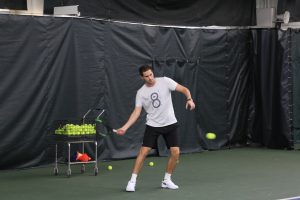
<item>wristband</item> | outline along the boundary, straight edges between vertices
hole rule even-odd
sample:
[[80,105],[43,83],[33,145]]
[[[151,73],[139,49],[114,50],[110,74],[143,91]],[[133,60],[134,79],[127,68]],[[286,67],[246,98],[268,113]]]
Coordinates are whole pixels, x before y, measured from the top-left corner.
[[193,99],[192,98],[189,98],[185,101],[189,101]]

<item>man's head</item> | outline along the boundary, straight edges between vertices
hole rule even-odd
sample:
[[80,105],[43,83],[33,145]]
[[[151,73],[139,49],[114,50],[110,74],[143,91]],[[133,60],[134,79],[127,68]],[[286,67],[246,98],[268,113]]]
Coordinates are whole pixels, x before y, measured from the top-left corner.
[[139,73],[141,77],[145,82],[146,85],[149,86],[153,86],[155,84],[155,80],[153,72],[152,67],[147,65],[144,65],[139,68]]
[[143,73],[149,70],[151,70],[153,73],[153,70],[151,66],[147,65],[143,65],[139,68],[139,72],[140,76],[143,76]]

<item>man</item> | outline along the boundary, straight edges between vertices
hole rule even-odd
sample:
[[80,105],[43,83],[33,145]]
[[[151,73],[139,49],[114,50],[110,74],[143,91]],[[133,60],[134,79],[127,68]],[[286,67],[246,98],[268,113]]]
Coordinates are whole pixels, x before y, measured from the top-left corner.
[[185,87],[166,77],[156,78],[154,76],[152,68],[146,65],[139,68],[140,77],[144,80],[144,85],[137,91],[135,108],[126,123],[122,127],[117,130],[117,134],[122,135],[134,124],[140,115],[143,107],[147,114],[146,123],[146,127],[143,140],[143,143],[135,162],[133,169],[131,178],[128,183],[125,191],[131,192],[135,192],[136,180],[139,172],[147,155],[153,148],[157,148],[157,139],[159,135],[162,135],[170,152],[170,157],[168,161],[164,178],[161,184],[161,188],[176,189],[180,188],[172,182],[171,177],[176,165],[180,153],[179,146],[179,135],[177,129],[177,120],[175,116],[172,102],[171,93],[173,91],[177,91],[184,94],[186,98],[186,109],[194,110],[195,106],[190,91]]

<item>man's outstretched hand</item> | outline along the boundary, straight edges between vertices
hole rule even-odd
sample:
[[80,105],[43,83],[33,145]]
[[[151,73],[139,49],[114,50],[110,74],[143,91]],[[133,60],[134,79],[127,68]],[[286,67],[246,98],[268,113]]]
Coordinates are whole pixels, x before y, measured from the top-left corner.
[[124,135],[126,132],[127,131],[121,128],[118,129],[116,129],[118,130],[114,129],[114,132],[119,135]]

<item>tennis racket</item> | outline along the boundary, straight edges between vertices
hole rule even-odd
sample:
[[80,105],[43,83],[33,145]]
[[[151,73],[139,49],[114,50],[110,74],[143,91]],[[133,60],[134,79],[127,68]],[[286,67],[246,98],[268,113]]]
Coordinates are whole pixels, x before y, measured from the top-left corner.
[[96,117],[95,121],[97,125],[96,128],[97,126],[97,132],[100,136],[105,137],[109,136],[110,135],[116,134],[117,132],[117,130],[112,128],[108,122],[108,121],[105,116],[104,114],[103,116],[104,110]]

